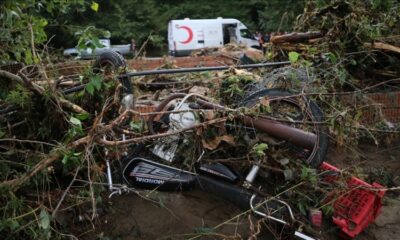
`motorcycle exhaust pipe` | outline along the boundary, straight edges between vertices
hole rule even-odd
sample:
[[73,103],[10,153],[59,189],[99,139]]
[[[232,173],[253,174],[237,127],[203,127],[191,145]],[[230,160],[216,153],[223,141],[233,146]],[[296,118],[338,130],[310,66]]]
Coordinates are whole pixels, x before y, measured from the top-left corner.
[[219,197],[236,205],[241,209],[246,210],[250,210],[250,200],[252,196],[250,192],[243,188],[217,180],[211,178],[203,175],[198,175],[197,178],[196,187],[202,190],[213,194]]
[[[232,203],[237,206],[241,209],[245,211],[252,209],[250,203],[252,201],[252,197],[254,194],[249,191],[245,188],[241,187],[218,180],[202,175],[197,175],[197,179],[195,187],[207,192],[211,193],[220,198]],[[281,213],[278,209],[282,208],[274,201],[267,201],[268,208],[277,210],[274,215],[277,217],[281,217]],[[258,197],[257,196],[257,201],[261,202],[265,200]]]
[[[261,118],[257,118],[245,116],[238,117],[247,127],[253,127],[262,131],[276,138],[290,142],[297,146],[310,150],[313,150],[317,142],[317,135],[313,133],[309,132],[275,121],[269,119]],[[224,106],[201,100],[197,100],[199,104],[209,109],[221,110],[225,108]]]
[[274,137],[287,141],[295,145],[309,150],[313,150],[317,142],[317,135],[313,133],[304,131],[305,130],[299,129],[294,127],[279,123],[279,122],[263,118],[253,118],[245,116],[239,117],[247,127],[253,127],[269,134]]

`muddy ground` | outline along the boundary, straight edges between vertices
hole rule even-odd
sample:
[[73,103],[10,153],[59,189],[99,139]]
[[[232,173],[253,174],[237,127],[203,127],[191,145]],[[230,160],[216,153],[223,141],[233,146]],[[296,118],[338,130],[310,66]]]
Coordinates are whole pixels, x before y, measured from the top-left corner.
[[[231,204],[201,191],[193,191],[180,194],[170,193],[153,193],[153,198],[156,202],[146,200],[134,194],[127,194],[111,199],[109,211],[98,219],[94,229],[92,228],[80,235],[79,239],[193,239],[227,239],[229,235],[233,239],[249,239],[251,235],[251,228],[258,219],[242,216],[230,221],[228,220],[242,213],[239,209]],[[384,182],[392,187],[400,184],[400,141],[384,147],[377,147],[371,144],[364,144],[357,149],[335,148],[331,147],[327,161],[341,168],[355,167],[371,181]],[[399,239],[400,233],[400,202],[399,191],[391,191],[386,194],[381,214],[376,221],[367,228],[357,239],[380,240]],[[331,230],[325,233],[323,239],[337,239],[337,231]],[[256,239],[275,239],[265,229]],[[218,228],[212,232],[213,226]]]

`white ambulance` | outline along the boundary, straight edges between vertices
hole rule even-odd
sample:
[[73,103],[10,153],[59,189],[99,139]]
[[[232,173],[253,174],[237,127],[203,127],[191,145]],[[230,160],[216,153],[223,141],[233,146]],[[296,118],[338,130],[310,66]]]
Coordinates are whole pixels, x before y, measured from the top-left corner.
[[253,47],[257,48],[260,44],[258,42],[243,23],[236,19],[229,18],[225,19],[220,17],[216,19],[192,19],[186,18],[182,20],[173,20],[169,21],[168,30],[168,43],[170,56],[182,56],[190,54],[191,51],[203,48],[216,48],[221,47],[225,44],[232,42],[235,42],[239,44],[244,44],[249,47]]

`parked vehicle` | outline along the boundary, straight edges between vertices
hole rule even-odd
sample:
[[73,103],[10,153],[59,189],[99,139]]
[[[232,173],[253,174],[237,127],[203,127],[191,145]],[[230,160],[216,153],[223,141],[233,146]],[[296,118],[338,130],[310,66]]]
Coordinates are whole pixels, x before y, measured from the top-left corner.
[[134,51],[134,47],[131,46],[131,44],[117,45],[111,45],[110,40],[111,39],[100,39],[99,41],[102,47],[97,47],[93,49],[91,46],[93,46],[93,45],[92,41],[88,41],[85,43],[85,47],[80,49],[79,47],[65,49],[63,53],[64,55],[65,56],[70,57],[74,57],[84,59],[90,59],[100,55],[103,53],[111,50],[116,52],[122,55],[126,55]]
[[257,48],[260,44],[258,42],[243,23],[236,19],[229,18],[225,19],[220,17],[215,19],[192,19],[186,18],[182,20],[171,20],[168,25],[168,46],[170,55],[177,56],[182,56],[190,54],[191,51],[203,48],[217,48],[231,42],[235,42],[239,44],[243,44],[249,47],[253,47]]

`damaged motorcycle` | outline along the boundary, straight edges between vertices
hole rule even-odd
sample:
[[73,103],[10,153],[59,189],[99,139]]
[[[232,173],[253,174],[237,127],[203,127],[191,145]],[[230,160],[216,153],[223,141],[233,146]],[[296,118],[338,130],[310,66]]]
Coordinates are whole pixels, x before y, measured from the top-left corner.
[[[111,196],[122,193],[125,189],[114,185],[114,181],[120,181],[128,188],[164,191],[186,191],[196,188],[212,193],[246,210],[277,224],[280,229],[284,228],[288,236],[303,239],[314,239],[300,230],[304,227],[294,216],[291,206],[274,194],[273,189],[277,179],[285,181],[295,180],[298,173],[288,167],[288,162],[318,168],[326,155],[328,144],[328,136],[323,124],[324,118],[322,111],[314,102],[301,95],[292,94],[278,89],[260,89],[247,94],[233,107],[228,107],[218,103],[214,100],[195,93],[176,93],[166,97],[146,120],[145,131],[149,137],[146,141],[132,144],[121,159],[114,159],[106,154],[107,178]],[[126,109],[132,108],[133,96],[128,74],[122,74],[120,79],[125,91],[122,102]],[[111,164],[115,162],[120,164],[112,169]],[[121,140],[126,141],[127,137],[122,133]],[[112,137],[104,135],[104,139]]]

